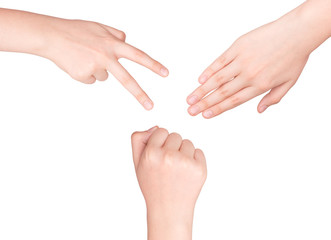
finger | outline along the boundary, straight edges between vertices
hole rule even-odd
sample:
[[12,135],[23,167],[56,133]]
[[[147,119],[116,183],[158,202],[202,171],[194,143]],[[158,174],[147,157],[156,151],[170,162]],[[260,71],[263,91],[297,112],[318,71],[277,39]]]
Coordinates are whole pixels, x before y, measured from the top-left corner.
[[144,52],[128,44],[124,44],[119,50],[120,54],[118,56],[126,58],[139,64],[149,69],[159,75],[163,77],[167,77],[169,73],[168,69],[161,64],[157,61],[152,58]]
[[167,138],[163,147],[170,150],[179,150],[180,147],[182,143],[182,138],[179,134],[175,133],[171,133]]
[[156,126],[146,131],[141,132],[137,132],[133,133],[131,137],[132,149],[133,158],[136,170],[139,163],[139,161],[144,150],[148,142],[150,137],[155,130],[159,128]]
[[202,116],[208,119],[216,116],[238,106],[262,93],[252,87],[249,87],[242,90],[228,98],[203,112]]
[[211,91],[219,87],[228,82],[239,74],[240,72],[239,68],[234,64],[232,63],[226,67],[215,74],[210,78],[203,84],[196,89],[187,99],[187,103],[191,105],[195,104],[199,101],[207,94]]
[[167,130],[163,128],[158,128],[158,129],[154,131],[147,144],[147,147],[157,147],[161,148],[164,144],[169,134]]
[[104,81],[108,79],[108,75],[109,76],[107,71],[105,70],[98,70],[94,75],[95,78],[100,81]]
[[287,93],[290,89],[295,83],[291,82],[287,82],[283,84],[272,89],[271,90],[269,93],[264,96],[258,105],[258,111],[259,113],[263,113],[269,106],[276,104],[278,104],[281,100]]
[[86,84],[92,84],[96,82],[96,78],[93,76],[91,76],[88,78],[80,81]]
[[216,104],[220,103],[229,97],[233,95],[241,90],[246,87],[247,87],[247,83],[242,78],[238,77],[222,86],[206,97],[193,106],[189,107],[188,112],[193,116],[194,116],[207,109],[210,108]]
[[202,84],[206,82],[212,75],[226,66],[234,60],[236,56],[231,46],[228,50],[227,50],[219,57],[206,69],[203,72],[200,76],[199,78],[199,82]]
[[98,23],[101,25],[108,31],[117,38],[121,40],[121,41],[125,41],[126,37],[126,34],[122,31],[112,27],[102,24]]
[[190,140],[184,139],[182,142],[180,149],[180,153],[181,152],[187,156],[194,158],[195,148],[193,144]]
[[153,103],[146,93],[145,93],[136,81],[127,71],[119,62],[115,61],[114,62],[109,68],[108,71],[112,73],[119,82],[134,96],[146,110],[151,110],[153,107]]
[[205,174],[206,172],[206,159],[204,154],[202,150],[200,149],[196,149],[194,153],[194,157],[197,162],[203,165],[205,169]]

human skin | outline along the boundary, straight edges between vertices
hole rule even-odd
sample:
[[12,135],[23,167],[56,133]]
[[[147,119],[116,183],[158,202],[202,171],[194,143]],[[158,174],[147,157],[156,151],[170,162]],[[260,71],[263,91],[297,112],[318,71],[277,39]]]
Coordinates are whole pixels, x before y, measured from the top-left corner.
[[144,132],[135,132],[132,136],[132,145],[133,157],[136,173],[140,187],[146,202],[147,210],[148,240],[192,240],[192,229],[194,210],[197,199],[206,179],[207,173],[206,161],[203,153],[200,149],[196,149],[190,140],[183,140],[179,134],[173,133],[169,134],[167,130],[156,127]]
[[118,61],[121,58],[126,58],[139,64],[144,66],[163,77],[168,76],[168,71],[165,67],[142,51],[126,43],[124,32],[102,24],[94,22],[79,20],[69,20],[42,15],[21,11],[5,9],[0,9],[0,51],[19,52],[37,55],[48,59],[52,61],[74,79],[87,84],[93,83],[97,80],[103,81],[107,79],[109,71],[143,106],[147,110],[153,109],[153,102],[134,79]]
[[258,112],[262,113],[271,105],[279,103],[289,90],[296,82],[301,74],[311,53],[331,36],[331,0],[308,0],[297,8],[277,20],[252,31],[242,36],[204,71],[199,78],[200,86],[189,95],[187,99],[189,106],[188,111],[190,115],[195,116],[202,112],[204,118],[212,118],[244,103],[249,100],[270,90],[270,92],[264,96],[258,105]]

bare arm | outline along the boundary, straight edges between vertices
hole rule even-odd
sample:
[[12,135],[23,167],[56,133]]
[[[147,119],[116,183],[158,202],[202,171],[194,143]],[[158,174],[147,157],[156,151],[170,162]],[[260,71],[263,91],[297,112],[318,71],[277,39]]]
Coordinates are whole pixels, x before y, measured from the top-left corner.
[[173,133],[169,134],[166,129],[154,128],[145,132],[137,132],[132,135],[132,141],[133,157],[138,181],[146,202],[147,210],[148,240],[192,240],[192,229],[194,210],[196,202],[207,175],[206,161],[202,151],[195,148],[191,141],[187,140],[183,140],[179,134]]
[[144,66],[154,72],[164,77],[168,76],[168,71],[165,67],[142,51],[126,43],[124,33],[116,29],[99,23],[80,20],[69,20],[21,11],[5,9],[0,9],[0,51],[20,52],[32,54],[47,58],[52,61],[59,67],[66,72],[73,78],[84,83],[93,83],[97,80],[105,81],[108,77],[108,72],[112,73],[127,90],[148,110],[153,109],[153,103],[146,93],[144,92],[136,81],[118,61],[121,58],[126,58]]
[[188,96],[187,101],[190,106],[188,110],[191,115],[195,116],[201,113],[206,118],[212,118],[244,103],[259,95],[271,91],[265,95],[259,104],[258,109],[260,113],[264,112],[268,107],[279,102],[294,85],[298,79],[311,53],[326,40],[331,36],[331,1],[327,0],[308,0],[297,8],[275,21],[254,30],[242,36],[204,71],[199,78],[200,86]]

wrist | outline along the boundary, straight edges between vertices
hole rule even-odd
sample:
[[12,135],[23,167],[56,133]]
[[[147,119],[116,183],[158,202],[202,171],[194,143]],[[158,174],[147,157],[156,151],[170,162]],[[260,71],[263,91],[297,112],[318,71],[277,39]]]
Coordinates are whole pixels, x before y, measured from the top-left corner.
[[59,30],[61,27],[62,22],[66,20],[63,19],[49,16],[41,15],[39,15],[41,23],[36,26],[37,30],[36,31],[36,40],[35,44],[31,44],[30,47],[30,51],[29,53],[43,57],[52,60],[52,56],[60,50],[57,46],[61,40],[59,34]]
[[312,22],[312,23],[316,28],[320,30],[324,39],[323,38],[324,41],[329,38],[331,37],[331,2],[328,0],[307,0],[303,5],[302,3],[303,8],[303,12],[302,14],[307,21],[308,22]]
[[156,208],[150,209],[152,208],[147,208],[147,214],[148,236],[148,240],[191,240],[192,236],[193,214],[194,210],[179,210],[175,208],[169,209]]
[[32,34],[33,36],[31,40],[30,38],[29,44],[24,45],[20,51],[18,52],[22,52],[31,54],[43,57],[47,57],[47,52],[50,47],[49,35],[49,31],[48,20],[44,19],[40,19],[42,21],[40,24],[36,25]]

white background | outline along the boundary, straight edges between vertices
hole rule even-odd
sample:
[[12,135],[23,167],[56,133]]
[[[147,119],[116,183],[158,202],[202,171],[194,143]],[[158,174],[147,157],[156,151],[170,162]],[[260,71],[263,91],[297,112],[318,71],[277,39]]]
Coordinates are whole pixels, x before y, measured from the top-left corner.
[[165,80],[144,68],[128,61],[121,61],[155,102],[155,109],[147,113],[125,89],[111,76],[108,81],[87,85],[74,81],[48,60],[29,55],[0,52],[0,240],[23,239],[146,239],[145,208],[144,201],[137,183],[131,158],[130,135],[134,130],[145,130],[157,124],[192,140],[196,146],[203,149],[207,157],[209,175],[196,207],[194,229],[194,239],[258,240],[331,239],[331,163],[330,140],[331,41],[326,42],[313,53],[300,79],[279,105],[269,108],[262,116],[255,111],[261,96],[212,120],[188,116],[185,98],[198,86],[197,79],[201,72],[239,36],[261,25],[276,19],[302,2],[298,0],[287,1],[245,0],[224,1],[220,0],[189,1],[107,0],[81,1],[66,0],[50,1],[33,0],[27,1],[1,0],[1,7],[19,9],[61,17],[91,20],[101,22],[125,31],[127,35],[127,42],[143,50],[167,66],[171,74]]

